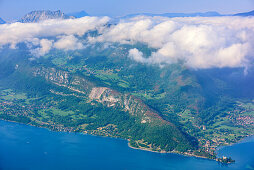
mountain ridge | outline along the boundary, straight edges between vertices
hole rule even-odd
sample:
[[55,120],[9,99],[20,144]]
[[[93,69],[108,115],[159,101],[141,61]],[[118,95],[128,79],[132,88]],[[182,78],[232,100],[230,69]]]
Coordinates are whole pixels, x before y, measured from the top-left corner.
[[[28,13],[18,20],[17,19],[18,22],[27,23],[33,23],[38,22],[49,19],[68,19],[81,18],[86,16],[90,16],[87,12],[83,10],[78,12],[71,12],[66,14],[59,10],[55,11],[49,10],[36,10]],[[159,16],[172,18],[179,17],[212,17],[233,16],[240,16],[244,17],[249,16],[254,16],[254,9],[253,11],[240,13],[232,14],[221,14],[215,11],[202,12],[184,13],[164,13],[160,14],[148,13],[140,13],[128,14],[124,16],[117,17],[113,17],[114,21],[110,21],[112,22],[116,22],[120,19],[126,19],[138,16],[152,16],[150,17]],[[0,18],[0,24],[4,24],[7,22]]]
[[0,16],[0,24],[5,24],[7,22],[5,21],[4,21]]
[[75,18],[70,16],[64,14],[64,13],[59,10],[55,11],[45,10],[38,10],[36,11],[32,11],[28,13],[20,19],[19,18],[18,22],[27,23],[33,23],[42,21],[50,19],[68,19]]
[[129,18],[141,15],[150,16],[160,16],[173,18],[174,17],[211,17],[226,16],[224,15],[223,15],[217,12],[213,11],[209,11],[209,12],[200,13],[202,12],[193,13],[164,13],[160,14],[146,13],[129,14],[125,16],[121,17],[122,18]]
[[82,10],[83,11],[69,13],[65,15],[76,17],[74,18],[81,18],[86,16],[90,16],[89,15],[86,11]]
[[253,10],[249,12],[246,12],[234,14],[234,16],[254,16],[254,10]]

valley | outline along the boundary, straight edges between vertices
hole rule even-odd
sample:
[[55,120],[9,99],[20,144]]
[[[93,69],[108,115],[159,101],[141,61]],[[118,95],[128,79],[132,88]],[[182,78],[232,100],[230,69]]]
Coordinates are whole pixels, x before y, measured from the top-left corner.
[[[73,56],[61,53],[62,55],[46,56],[35,63],[28,67],[22,63],[15,63],[15,70],[4,83],[1,84],[1,100],[0,115],[1,119],[19,122],[36,126],[48,128],[55,131],[75,132],[103,136],[107,136],[127,139],[131,147],[158,152],[173,152],[213,159],[216,158],[215,151],[218,146],[228,145],[236,142],[253,133],[253,111],[254,103],[250,102],[234,102],[215,115],[208,123],[198,117],[198,110],[202,108],[202,103],[204,99],[201,94],[200,86],[192,75],[185,69],[177,65],[173,65],[165,69],[159,69],[149,66],[150,76],[154,75],[153,82],[148,76],[139,74],[139,69],[143,73],[147,66],[138,66],[133,74],[133,70],[126,70],[128,63],[121,63],[121,61],[111,61],[112,58],[99,58],[95,64],[89,57],[81,61],[79,55]],[[162,84],[166,77],[169,82]],[[173,135],[176,139],[171,140],[169,136]],[[167,70],[171,69],[174,71],[170,73]],[[99,63],[101,59],[103,66]],[[51,68],[46,66],[51,64]],[[174,95],[179,97],[174,99]],[[11,77],[14,76],[15,80]]]

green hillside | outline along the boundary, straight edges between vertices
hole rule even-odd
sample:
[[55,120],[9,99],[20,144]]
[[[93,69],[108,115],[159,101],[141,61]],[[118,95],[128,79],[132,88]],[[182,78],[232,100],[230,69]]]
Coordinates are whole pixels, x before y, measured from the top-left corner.
[[[175,64],[161,66],[136,63],[127,56],[130,48],[138,48],[147,57],[154,51],[143,44],[129,45],[115,45],[104,49],[103,44],[97,44],[82,50],[68,51],[53,50],[45,56],[38,58],[33,58],[26,47],[21,44],[18,49],[1,49],[0,54],[0,118],[48,128],[59,131],[68,131],[123,138],[128,139],[131,146],[138,148],[162,152],[172,151],[211,158],[215,158],[214,152],[217,146],[236,142],[245,136],[253,133],[254,116],[253,108],[254,104],[250,96],[242,96],[235,94],[237,83],[233,83],[233,79],[225,79],[229,75],[215,74],[216,70],[209,70],[203,71],[190,69],[184,66],[181,61]],[[239,73],[243,70],[238,69],[229,72]],[[245,79],[238,83],[244,84]],[[244,88],[237,89],[244,90]]]

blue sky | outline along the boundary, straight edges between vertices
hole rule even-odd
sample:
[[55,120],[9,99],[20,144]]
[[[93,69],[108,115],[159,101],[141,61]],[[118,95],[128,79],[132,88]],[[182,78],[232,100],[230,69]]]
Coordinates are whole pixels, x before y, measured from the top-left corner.
[[153,13],[180,12],[198,12],[215,11],[226,14],[249,11],[254,10],[254,0],[0,0],[0,15],[3,19],[8,20],[18,18],[31,11],[34,10],[44,9],[57,10],[59,9],[66,13],[79,11],[84,10],[91,15],[96,15],[121,16],[132,13],[140,13],[144,12]]

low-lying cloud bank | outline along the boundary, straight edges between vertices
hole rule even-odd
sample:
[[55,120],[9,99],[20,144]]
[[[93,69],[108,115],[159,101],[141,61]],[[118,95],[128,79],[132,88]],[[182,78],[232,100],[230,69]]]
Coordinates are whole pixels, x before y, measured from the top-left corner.
[[[47,46],[49,45],[49,42],[46,43],[45,38],[41,43],[41,37],[55,37],[59,40],[55,43],[52,42],[55,48],[64,49],[67,47],[66,50],[73,49],[77,49],[81,46],[78,41],[74,36],[82,36],[89,31],[95,30],[99,30],[104,27],[104,25],[108,23],[109,19],[108,17],[85,17],[77,19],[55,20],[48,20],[38,23],[20,23],[18,22],[10,24],[4,24],[0,25],[0,47],[4,45],[9,44],[11,48],[15,48],[18,43],[24,42],[31,43],[35,45],[41,44],[41,49],[38,51],[45,49],[44,45]],[[78,48],[73,46],[78,45]],[[46,50],[47,52],[47,47]]]
[[156,17],[152,18],[148,17],[137,17],[120,23],[103,32],[101,36],[97,37],[93,40],[102,42],[107,41],[111,42],[128,43],[142,42],[153,48],[159,49],[148,58],[144,58],[142,53],[135,49],[131,49],[129,52],[129,56],[138,62],[154,64],[173,63],[182,60],[189,66],[195,68],[229,67],[247,67],[251,59],[254,55],[253,49],[254,41],[254,18],[230,17],[204,18],[172,18],[174,19]]
[[[233,67],[248,67],[252,63],[254,56],[254,17],[216,17],[206,18],[202,17],[174,18],[140,16],[134,18],[123,20],[114,25],[109,26],[105,25],[111,20],[107,17],[86,17],[78,19],[58,20],[50,20],[39,23],[27,23],[29,24],[17,23],[0,25],[0,47],[9,43],[10,48],[15,48],[16,44],[24,41],[37,47],[31,49],[32,54],[36,56],[40,56],[44,55],[54,48],[65,50],[73,50],[85,48],[84,42],[92,44],[97,42],[129,44],[143,43],[156,50],[149,56],[144,57],[144,54],[136,48],[129,50],[129,57],[137,62],[151,64],[161,64],[159,65],[174,63],[180,60],[184,62],[187,66],[194,68]],[[80,38],[86,33],[94,30],[98,31],[98,36],[85,39]],[[52,40],[44,37],[56,37]]]

